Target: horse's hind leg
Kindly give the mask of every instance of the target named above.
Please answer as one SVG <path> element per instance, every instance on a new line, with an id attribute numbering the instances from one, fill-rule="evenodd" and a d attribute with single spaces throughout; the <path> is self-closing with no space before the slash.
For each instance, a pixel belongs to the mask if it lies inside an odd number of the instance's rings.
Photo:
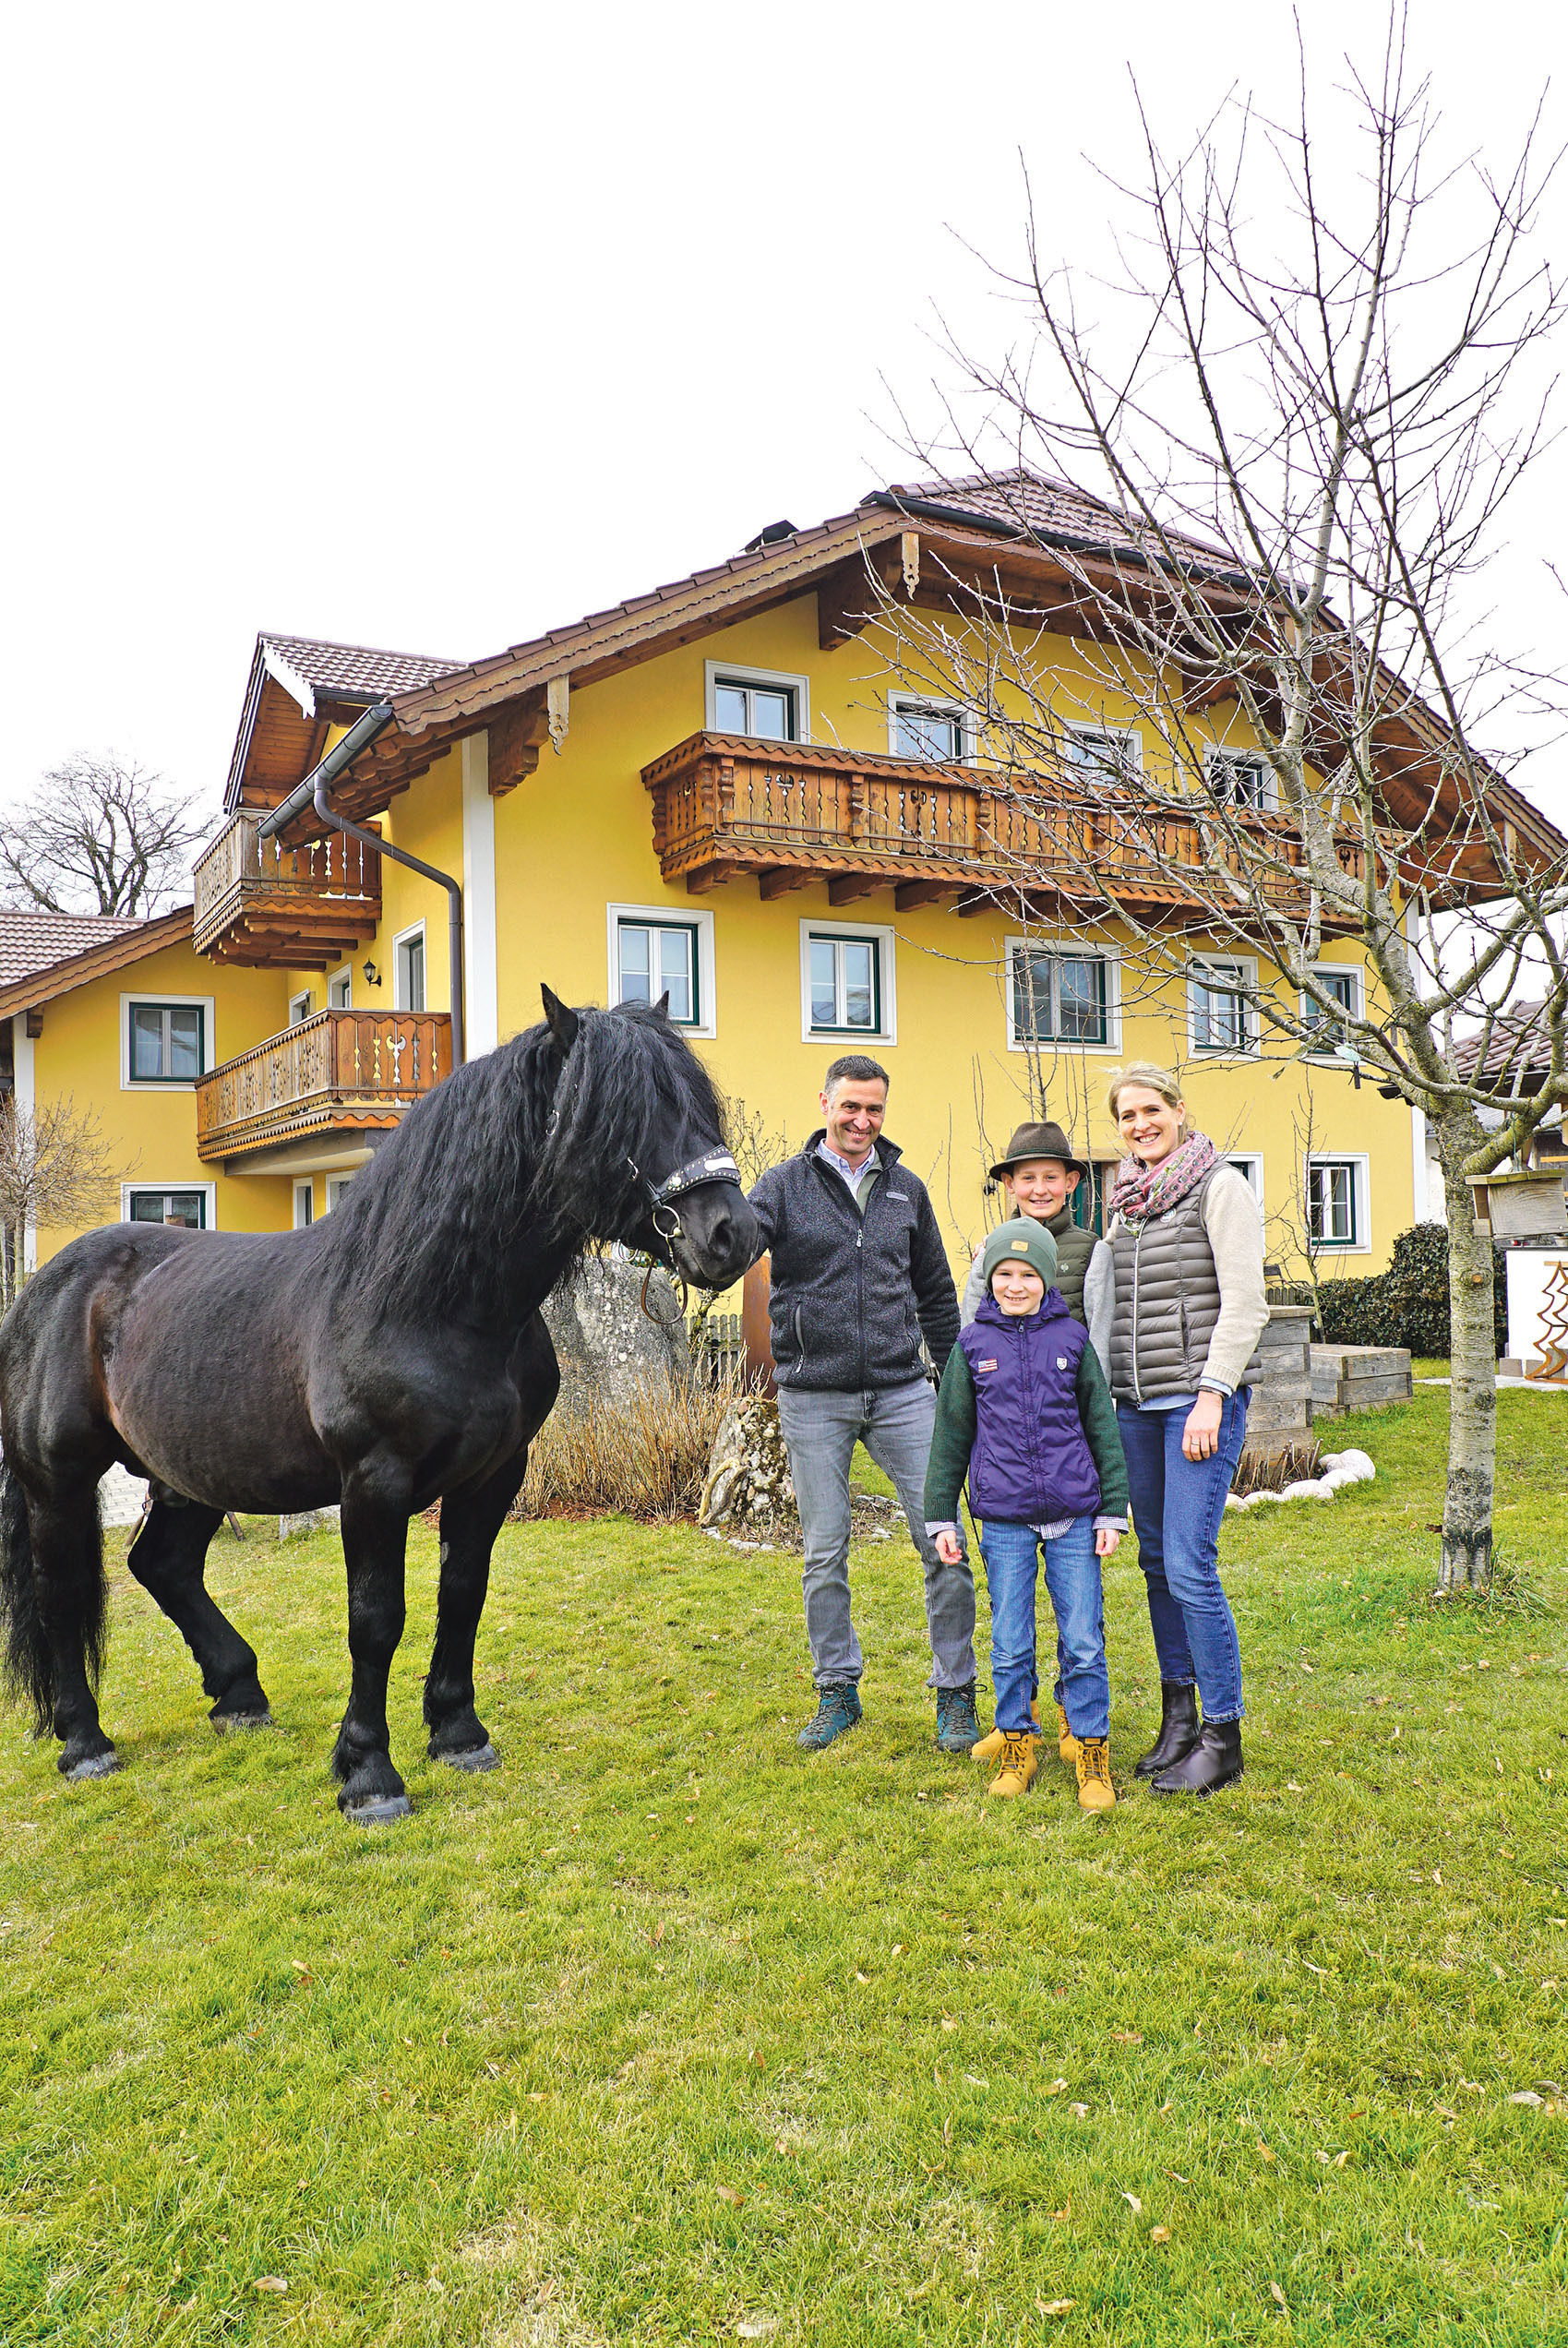
<path id="1" fill-rule="evenodd" d="M 209 1716 L 216 1726 L 261 1726 L 270 1721 L 269 1707 L 257 1676 L 257 1657 L 208 1593 L 204 1581 L 205 1558 L 210 1541 L 222 1521 L 222 1512 L 193 1503 L 175 1505 L 156 1498 L 127 1555 L 128 1569 L 179 1630 L 200 1669 L 205 1694 L 213 1700 Z"/>
<path id="2" fill-rule="evenodd" d="M 446 1495 L 440 1513 L 440 1567 L 436 1638 L 424 1698 L 424 1717 L 430 1731 L 429 1755 L 470 1771 L 497 1767 L 499 1758 L 475 1709 L 473 1674 L 477 1628 L 485 1599 L 493 1544 L 524 1478 L 527 1455 L 525 1446 L 477 1489 Z"/>
<path id="3" fill-rule="evenodd" d="M 38 1625 L 52 1661 L 54 1687 L 53 1726 L 64 1748 L 57 1765 L 63 1774 L 76 1779 L 107 1775 L 121 1766 L 113 1743 L 102 1729 L 94 1691 L 103 1654 L 107 1605 L 96 1482 L 89 1477 L 71 1496 L 28 1497 L 27 1515 L 35 1584 Z"/>

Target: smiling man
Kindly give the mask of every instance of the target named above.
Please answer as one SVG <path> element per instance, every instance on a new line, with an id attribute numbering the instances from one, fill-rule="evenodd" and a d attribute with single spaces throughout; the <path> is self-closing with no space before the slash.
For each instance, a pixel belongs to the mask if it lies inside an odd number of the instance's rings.
<path id="1" fill-rule="evenodd" d="M 803 1530 L 805 1611 L 820 1708 L 797 1741 L 808 1749 L 822 1749 L 860 1720 L 863 1656 L 852 1622 L 847 1561 L 850 1532 L 849 1468 L 858 1441 L 894 1484 L 923 1565 L 940 1745 L 965 1755 L 980 1733 L 975 1707 L 975 1583 L 966 1561 L 944 1564 L 925 1527 L 924 1484 L 935 1417 L 935 1398 L 919 1351 L 922 1334 L 940 1378 L 960 1327 L 954 1286 L 928 1192 L 882 1133 L 888 1075 L 874 1059 L 850 1054 L 831 1064 L 819 1102 L 825 1120 L 798 1155 L 765 1173 L 748 1198 L 772 1259 L 771 1318 L 779 1408 Z"/>

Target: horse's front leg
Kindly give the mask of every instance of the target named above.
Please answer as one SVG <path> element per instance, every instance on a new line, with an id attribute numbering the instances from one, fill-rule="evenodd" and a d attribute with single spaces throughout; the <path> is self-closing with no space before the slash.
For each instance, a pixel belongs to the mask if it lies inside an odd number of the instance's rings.
<path id="1" fill-rule="evenodd" d="M 389 1821 L 410 1814 L 413 1805 L 390 1757 L 387 1702 L 389 1670 L 405 1624 L 404 1579 L 411 1477 L 401 1461 L 382 1458 L 361 1463 L 343 1477 L 341 1516 L 347 1578 L 349 1642 L 352 1662 L 351 1695 L 335 1744 L 332 1766 L 342 1785 L 337 1800 L 344 1815 L 362 1825 Z"/>
<path id="2" fill-rule="evenodd" d="M 500 1759 L 474 1707 L 473 1666 L 476 1634 L 485 1598 L 493 1544 L 525 1477 L 526 1445 L 480 1486 L 445 1496 L 440 1514 L 440 1562 L 437 1632 L 424 1700 L 424 1718 L 430 1731 L 429 1755 L 469 1771 L 497 1767 Z"/>

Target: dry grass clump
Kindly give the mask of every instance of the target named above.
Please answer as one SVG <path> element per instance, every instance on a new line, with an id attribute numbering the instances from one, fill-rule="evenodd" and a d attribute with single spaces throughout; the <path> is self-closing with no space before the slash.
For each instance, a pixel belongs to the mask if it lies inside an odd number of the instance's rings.
<path id="1" fill-rule="evenodd" d="M 1232 1484 L 1231 1491 L 1240 1498 L 1260 1491 L 1281 1491 L 1293 1481 L 1316 1479 L 1322 1471 L 1323 1448 L 1314 1439 L 1289 1444 L 1272 1456 L 1243 1450 Z"/>
<path id="2" fill-rule="evenodd" d="M 745 1389 L 738 1373 L 712 1382 L 648 1381 L 626 1407 L 595 1400 L 581 1417 L 554 1411 L 531 1447 L 525 1483 L 512 1514 L 530 1517 L 618 1513 L 645 1521 L 665 1523 L 695 1516 L 707 1476 L 713 1444 L 725 1413 Z"/>

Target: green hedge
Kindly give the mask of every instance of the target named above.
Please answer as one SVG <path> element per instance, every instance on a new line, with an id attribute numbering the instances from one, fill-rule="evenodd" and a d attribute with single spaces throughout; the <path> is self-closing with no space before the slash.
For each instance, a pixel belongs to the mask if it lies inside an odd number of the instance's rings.
<path id="1" fill-rule="evenodd" d="M 1427 1221 L 1406 1231 L 1395 1240 L 1390 1268 L 1382 1275 L 1359 1279 L 1330 1280 L 1319 1283 L 1319 1312 L 1324 1343 L 1404 1347 L 1420 1358 L 1446 1357 L 1452 1352 L 1448 1289 L 1448 1240 L 1445 1225 Z M 1505 1251 L 1494 1248 L 1494 1322 L 1498 1351 L 1502 1350 L 1506 1327 Z"/>

